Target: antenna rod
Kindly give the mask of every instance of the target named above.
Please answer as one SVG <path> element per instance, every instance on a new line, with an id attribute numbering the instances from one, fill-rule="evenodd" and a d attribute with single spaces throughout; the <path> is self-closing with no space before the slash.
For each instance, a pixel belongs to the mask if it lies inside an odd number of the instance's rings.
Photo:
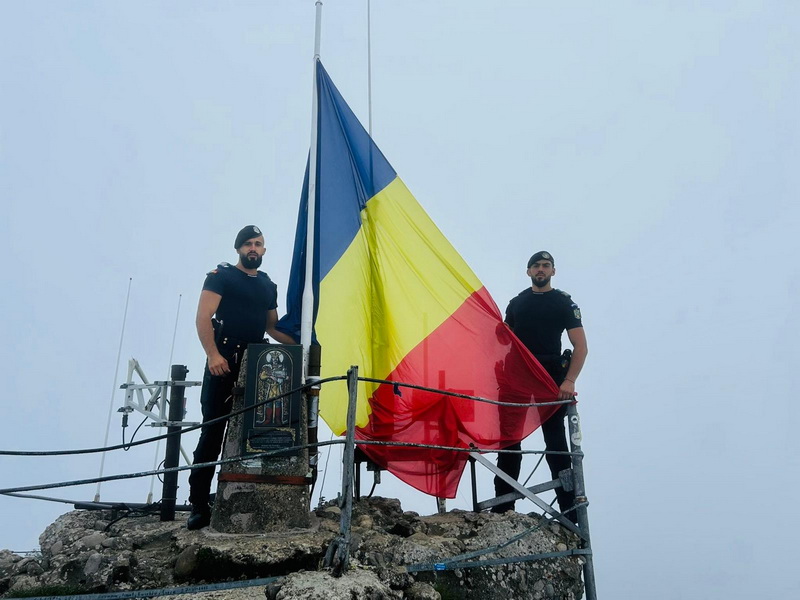
<path id="1" fill-rule="evenodd" d="M 171 376 L 171 368 L 174 351 L 177 329 L 179 321 L 179 317 L 182 297 L 182 294 L 179 294 L 175 323 L 173 333 L 168 366 L 168 373 L 170 373 L 167 379 L 169 380 Z M 151 477 L 150 487 L 146 502 L 148 504 L 152 504 L 154 487 L 156 477 L 155 475 Z M 160 454 L 160 447 L 161 439 L 156 442 L 155 456 L 152 470 L 157 470 L 158 464 L 158 458 Z M 167 401 L 164 397 L 163 401 Z M 192 464 L 187 461 L 187 464 Z M 184 459 L 186 456 L 184 452 Z"/>
<path id="2" fill-rule="evenodd" d="M 103 447 L 107 447 L 111 420 L 113 410 L 114 398 L 117 388 L 117 380 L 127 317 L 129 303 L 132 283 L 132 278 L 129 278 L 129 283 L 127 292 L 117 357 L 107 420 L 107 426 L 103 443 Z M 100 466 L 99 477 L 103 476 L 106 454 L 104 451 L 101 456 L 101 462 Z M 100 502 L 100 494 L 101 482 L 98 482 L 94 498 L 94 502 Z"/>
<path id="3" fill-rule="evenodd" d="M 174 351 L 177 329 L 179 320 L 180 310 L 181 306 L 182 294 L 179 294 L 175 323 L 174 327 L 172 340 L 169 361 L 169 369 L 171 374 L 171 369 Z"/>

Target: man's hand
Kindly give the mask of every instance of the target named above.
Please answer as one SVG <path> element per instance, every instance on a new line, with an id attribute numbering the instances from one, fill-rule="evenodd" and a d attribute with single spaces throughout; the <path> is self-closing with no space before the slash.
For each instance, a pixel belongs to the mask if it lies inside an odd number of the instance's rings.
<path id="1" fill-rule="evenodd" d="M 567 400 L 572 399 L 576 395 L 575 390 L 575 383 L 569 379 L 565 379 L 560 386 L 559 391 L 559 400 Z"/>
<path id="2" fill-rule="evenodd" d="M 208 367 L 211 374 L 217 376 L 221 376 L 230 373 L 230 367 L 228 362 L 222 355 L 217 352 L 217 353 L 208 356 Z"/>

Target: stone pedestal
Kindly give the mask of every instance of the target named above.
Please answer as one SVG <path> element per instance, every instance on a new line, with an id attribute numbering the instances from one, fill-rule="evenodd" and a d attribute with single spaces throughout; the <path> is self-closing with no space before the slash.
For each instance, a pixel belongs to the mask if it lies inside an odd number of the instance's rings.
<path id="1" fill-rule="evenodd" d="M 243 460 L 221 466 L 211 525 L 217 531 L 237 534 L 256 533 L 309 527 L 311 519 L 309 509 L 308 450 L 290 450 L 307 444 L 307 408 L 304 395 L 297 393 L 230 419 L 223 449 L 223 459 L 245 456 Z M 298 387 L 302 377 L 302 354 L 299 346 L 267 345 L 250 345 L 241 365 L 238 387 L 245 389 L 245 394 L 234 397 L 233 412 Z M 261 457 L 257 454 L 277 449 L 287 449 L 290 453 Z"/>

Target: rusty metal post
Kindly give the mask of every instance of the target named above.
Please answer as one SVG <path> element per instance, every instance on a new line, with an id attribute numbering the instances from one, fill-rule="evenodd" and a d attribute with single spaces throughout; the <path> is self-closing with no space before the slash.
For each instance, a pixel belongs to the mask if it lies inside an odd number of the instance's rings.
<path id="1" fill-rule="evenodd" d="M 343 475 L 341 499 L 341 510 L 340 533 L 332 542 L 326 553 L 324 564 L 332 569 L 332 574 L 337 577 L 341 576 L 347 569 L 349 565 L 349 554 L 351 538 L 351 523 L 354 488 L 353 482 L 355 446 L 355 429 L 358 383 L 358 366 L 351 366 L 347 374 L 347 382 L 349 394 L 347 417 L 347 426 L 343 459 Z"/>

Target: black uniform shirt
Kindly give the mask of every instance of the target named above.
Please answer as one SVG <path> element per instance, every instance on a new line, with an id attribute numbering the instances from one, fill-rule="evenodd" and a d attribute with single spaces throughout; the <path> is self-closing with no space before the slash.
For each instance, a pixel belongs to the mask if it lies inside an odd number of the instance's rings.
<path id="1" fill-rule="evenodd" d="M 216 269 L 208 273 L 203 288 L 223 296 L 216 312 L 216 318 L 223 322 L 223 335 L 247 343 L 259 342 L 263 340 L 266 329 L 268 311 L 277 308 L 277 286 L 266 273 L 259 271 L 256 276 L 251 276 L 239 269 L 227 263 L 221 263 Z"/>
<path id="2" fill-rule="evenodd" d="M 528 288 L 511 300 L 506 310 L 505 321 L 517 336 L 534 355 L 540 356 L 544 355 L 552 356 L 561 354 L 561 336 L 564 330 L 582 327 L 580 310 L 567 293 L 557 289 L 539 293 Z"/>

